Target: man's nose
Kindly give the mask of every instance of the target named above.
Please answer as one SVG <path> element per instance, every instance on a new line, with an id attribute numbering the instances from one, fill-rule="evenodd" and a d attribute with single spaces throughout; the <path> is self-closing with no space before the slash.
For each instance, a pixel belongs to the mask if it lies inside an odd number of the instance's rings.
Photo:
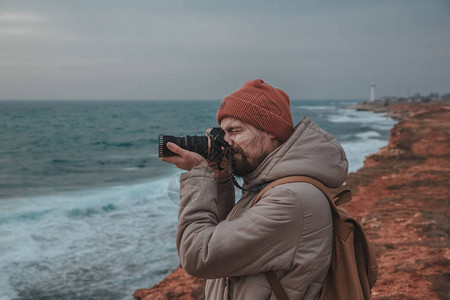
<path id="1" fill-rule="evenodd" d="M 231 146 L 232 146 L 233 142 L 233 141 L 229 134 L 227 132 L 224 138 L 227 143 Z"/>

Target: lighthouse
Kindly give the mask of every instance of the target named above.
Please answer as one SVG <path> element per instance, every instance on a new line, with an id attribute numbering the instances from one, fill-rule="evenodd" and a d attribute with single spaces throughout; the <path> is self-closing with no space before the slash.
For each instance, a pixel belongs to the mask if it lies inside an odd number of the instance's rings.
<path id="1" fill-rule="evenodd" d="M 370 92 L 370 100 L 371 102 L 375 101 L 375 84 L 376 83 L 372 82 Z"/>

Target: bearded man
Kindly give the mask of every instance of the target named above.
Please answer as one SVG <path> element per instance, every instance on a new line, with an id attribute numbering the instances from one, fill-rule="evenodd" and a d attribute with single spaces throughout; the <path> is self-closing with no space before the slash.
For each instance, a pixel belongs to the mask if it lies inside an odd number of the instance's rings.
<path id="1" fill-rule="evenodd" d="M 245 83 L 239 90 L 224 98 L 217 114 L 217 121 L 226 134 L 225 138 L 232 152 L 231 174 L 227 160 L 218 168 L 196 153 L 185 150 L 172 143 L 168 143 L 167 147 L 178 155 L 161 159 L 189 172 L 182 173 L 180 183 L 180 207 L 177 234 L 177 249 L 181 264 L 188 274 L 207 279 L 205 290 L 205 299 L 241 299 L 245 300 L 277 299 L 264 273 L 273 270 L 289 299 L 314 299 L 320 292 L 330 264 L 332 249 L 333 228 L 331 212 L 327 198 L 319 189 L 309 183 L 297 182 L 279 185 L 267 191 L 256 205 L 252 206 L 253 200 L 261 188 L 268 183 L 284 177 L 300 175 L 313 177 L 332 189 L 344 183 L 348 169 L 348 163 L 343 149 L 334 138 L 306 117 L 294 128 L 291 114 L 289 97 L 281 90 L 273 87 L 262 80 L 256 79 Z M 241 176 L 244 180 L 242 198 L 235 204 L 232 175 Z"/>

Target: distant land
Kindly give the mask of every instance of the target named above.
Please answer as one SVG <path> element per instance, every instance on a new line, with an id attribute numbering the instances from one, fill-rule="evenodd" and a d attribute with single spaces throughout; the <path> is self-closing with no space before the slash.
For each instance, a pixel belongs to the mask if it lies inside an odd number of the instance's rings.
<path id="1" fill-rule="evenodd" d="M 400 112 L 396 109 L 391 109 L 390 105 L 397 104 L 423 104 L 434 103 L 438 104 L 440 103 L 444 105 L 450 103 L 450 93 L 443 94 L 441 95 L 437 93 L 431 93 L 428 95 L 421 95 L 419 92 L 410 97 L 405 97 L 385 96 L 379 99 L 372 101 L 366 101 L 347 107 L 361 111 L 369 111 L 381 113 L 386 113 L 386 115 L 394 119 L 399 120 L 406 115 L 404 112 Z"/>

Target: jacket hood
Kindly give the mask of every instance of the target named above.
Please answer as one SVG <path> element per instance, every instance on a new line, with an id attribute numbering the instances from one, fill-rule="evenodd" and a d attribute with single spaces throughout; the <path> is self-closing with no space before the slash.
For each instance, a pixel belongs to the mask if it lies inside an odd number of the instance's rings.
<path id="1" fill-rule="evenodd" d="M 244 178 L 246 187 L 272 181 L 283 177 L 300 175 L 312 177 L 320 181 L 330 188 L 337 188 L 345 181 L 348 170 L 348 162 L 344 151 L 341 145 L 328 133 L 319 127 L 306 116 L 295 128 L 295 130 L 286 142 L 281 145 L 267 156 L 259 166 L 254 171 Z"/>

